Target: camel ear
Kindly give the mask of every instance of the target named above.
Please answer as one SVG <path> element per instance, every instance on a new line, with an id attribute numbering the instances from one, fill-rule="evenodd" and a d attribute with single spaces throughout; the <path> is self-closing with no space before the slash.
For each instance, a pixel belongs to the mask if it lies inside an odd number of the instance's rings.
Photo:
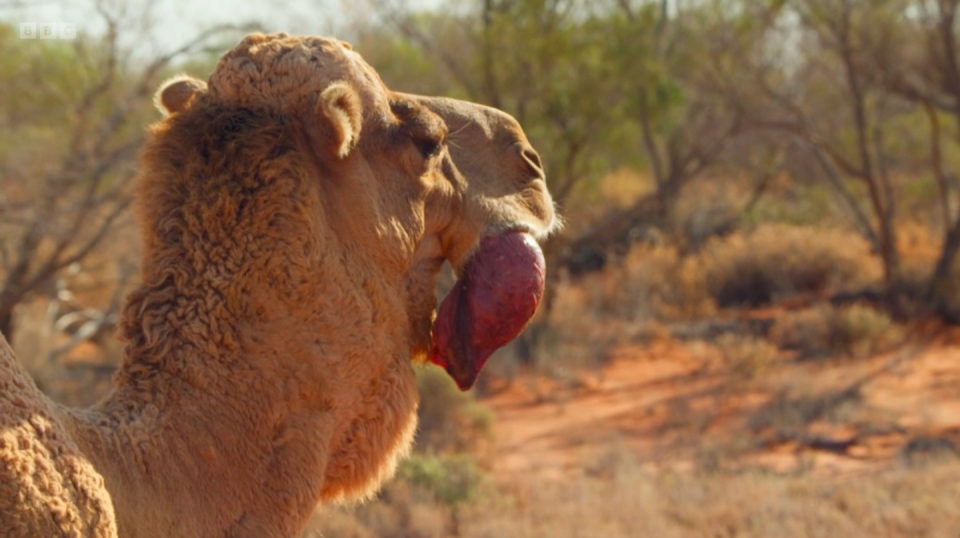
<path id="1" fill-rule="evenodd" d="M 322 92 L 316 106 L 317 119 L 329 124 L 332 128 L 333 133 L 332 148 L 335 155 L 341 159 L 346 158 L 359 140 L 362 122 L 362 103 L 360 97 L 353 88 L 343 81 L 333 83 Z"/>
<path id="2" fill-rule="evenodd" d="M 154 104 L 164 115 L 168 115 L 179 112 L 185 109 L 187 105 L 194 96 L 207 90 L 206 82 L 184 75 L 178 75 L 164 82 L 156 93 L 154 99 Z"/>

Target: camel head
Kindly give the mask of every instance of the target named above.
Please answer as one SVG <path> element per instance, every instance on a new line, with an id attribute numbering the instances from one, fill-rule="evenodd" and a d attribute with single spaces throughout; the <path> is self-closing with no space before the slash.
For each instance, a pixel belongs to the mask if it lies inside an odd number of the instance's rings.
<path id="1" fill-rule="evenodd" d="M 159 90 L 156 101 L 170 123 L 194 109 L 215 106 L 248 111 L 252 119 L 233 121 L 222 129 L 243 129 L 267 115 L 283 125 L 294 141 L 292 149 L 279 143 L 273 152 L 297 152 L 295 175 L 315 190 L 318 207 L 304 222 L 301 233 L 321 235 L 327 252 L 338 252 L 348 265 L 363 269 L 356 279 L 389 282 L 390 297 L 380 301 L 401 306 L 406 344 L 413 361 L 432 361 L 444 367 L 463 390 L 471 386 L 491 353 L 518 335 L 533 315 L 543 289 L 544 260 L 536 240 L 544 238 L 556 225 L 554 209 L 540 160 L 517 121 L 502 111 L 458 100 L 418 96 L 389 90 L 370 66 L 347 43 L 335 39 L 254 34 L 224 56 L 207 83 L 187 77 L 174 78 Z M 449 261 L 459 277 L 456 287 L 438 308 L 435 296 L 436 279 L 444 261 Z"/>

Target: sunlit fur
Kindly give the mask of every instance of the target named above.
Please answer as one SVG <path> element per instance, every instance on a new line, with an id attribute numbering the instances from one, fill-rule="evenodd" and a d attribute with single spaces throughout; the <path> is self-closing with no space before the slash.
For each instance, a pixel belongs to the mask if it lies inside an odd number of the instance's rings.
<path id="1" fill-rule="evenodd" d="M 143 238 L 142 282 L 127 300 L 120 329 L 127 344 L 112 394 L 92 409 L 81 411 L 57 408 L 38 391 L 0 339 L 0 520 L 17 536 L 160 536 L 296 536 L 319 501 L 369 496 L 389 477 L 412 443 L 418 398 L 411 361 L 425 359 L 430 346 L 436 276 L 444 259 L 460 268 L 483 235 L 522 228 L 540 236 L 554 225 L 553 208 L 539 164 L 530 162 L 532 149 L 515 121 L 502 112 L 458 101 L 391 93 L 367 64 L 339 40 L 252 35 L 224 57 L 207 83 L 181 78 L 161 87 L 157 100 L 169 115 L 154 126 L 143 151 L 137 198 Z M 456 131 L 456 146 L 445 144 Z"/>

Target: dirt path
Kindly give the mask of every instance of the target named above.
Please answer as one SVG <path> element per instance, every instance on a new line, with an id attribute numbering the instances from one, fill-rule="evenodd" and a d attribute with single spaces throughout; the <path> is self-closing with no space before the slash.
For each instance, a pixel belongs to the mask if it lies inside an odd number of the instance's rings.
<path id="1" fill-rule="evenodd" d="M 684 467 L 709 461 L 713 455 L 785 471 L 805 466 L 829 472 L 857 471 L 897 461 L 912 440 L 922 451 L 931 448 L 923 443 L 931 439 L 933 451 L 949 444 L 960 448 L 960 337 L 865 360 L 832 361 L 826 364 L 796 364 L 785 360 L 765 378 L 748 382 L 734 380 L 708 344 L 667 341 L 619 350 L 604 371 L 566 383 L 520 376 L 511 383 L 493 383 L 493 395 L 484 400 L 497 414 L 494 475 L 504 481 L 519 473 L 557 480 L 575 472 L 602 473 L 607 460 L 627 455 L 654 468 L 663 465 Z M 828 395 L 866 378 L 847 403 L 842 401 L 825 411 L 816 410 L 797 424 L 795 415 L 819 394 Z M 777 401 L 787 388 L 797 399 Z"/>

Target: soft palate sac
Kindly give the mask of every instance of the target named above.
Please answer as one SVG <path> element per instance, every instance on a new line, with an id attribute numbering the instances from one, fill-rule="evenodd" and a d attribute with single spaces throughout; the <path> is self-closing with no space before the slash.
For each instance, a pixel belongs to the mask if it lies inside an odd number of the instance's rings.
<path id="1" fill-rule="evenodd" d="M 484 238 L 465 268 L 462 276 L 440 305 L 433 333 L 433 362 L 445 368 L 463 391 L 471 388 L 484 365 L 494 351 L 507 344 L 521 333 L 535 313 L 544 292 L 545 261 L 541 250 L 534 239 L 526 233 L 514 231 Z"/>

